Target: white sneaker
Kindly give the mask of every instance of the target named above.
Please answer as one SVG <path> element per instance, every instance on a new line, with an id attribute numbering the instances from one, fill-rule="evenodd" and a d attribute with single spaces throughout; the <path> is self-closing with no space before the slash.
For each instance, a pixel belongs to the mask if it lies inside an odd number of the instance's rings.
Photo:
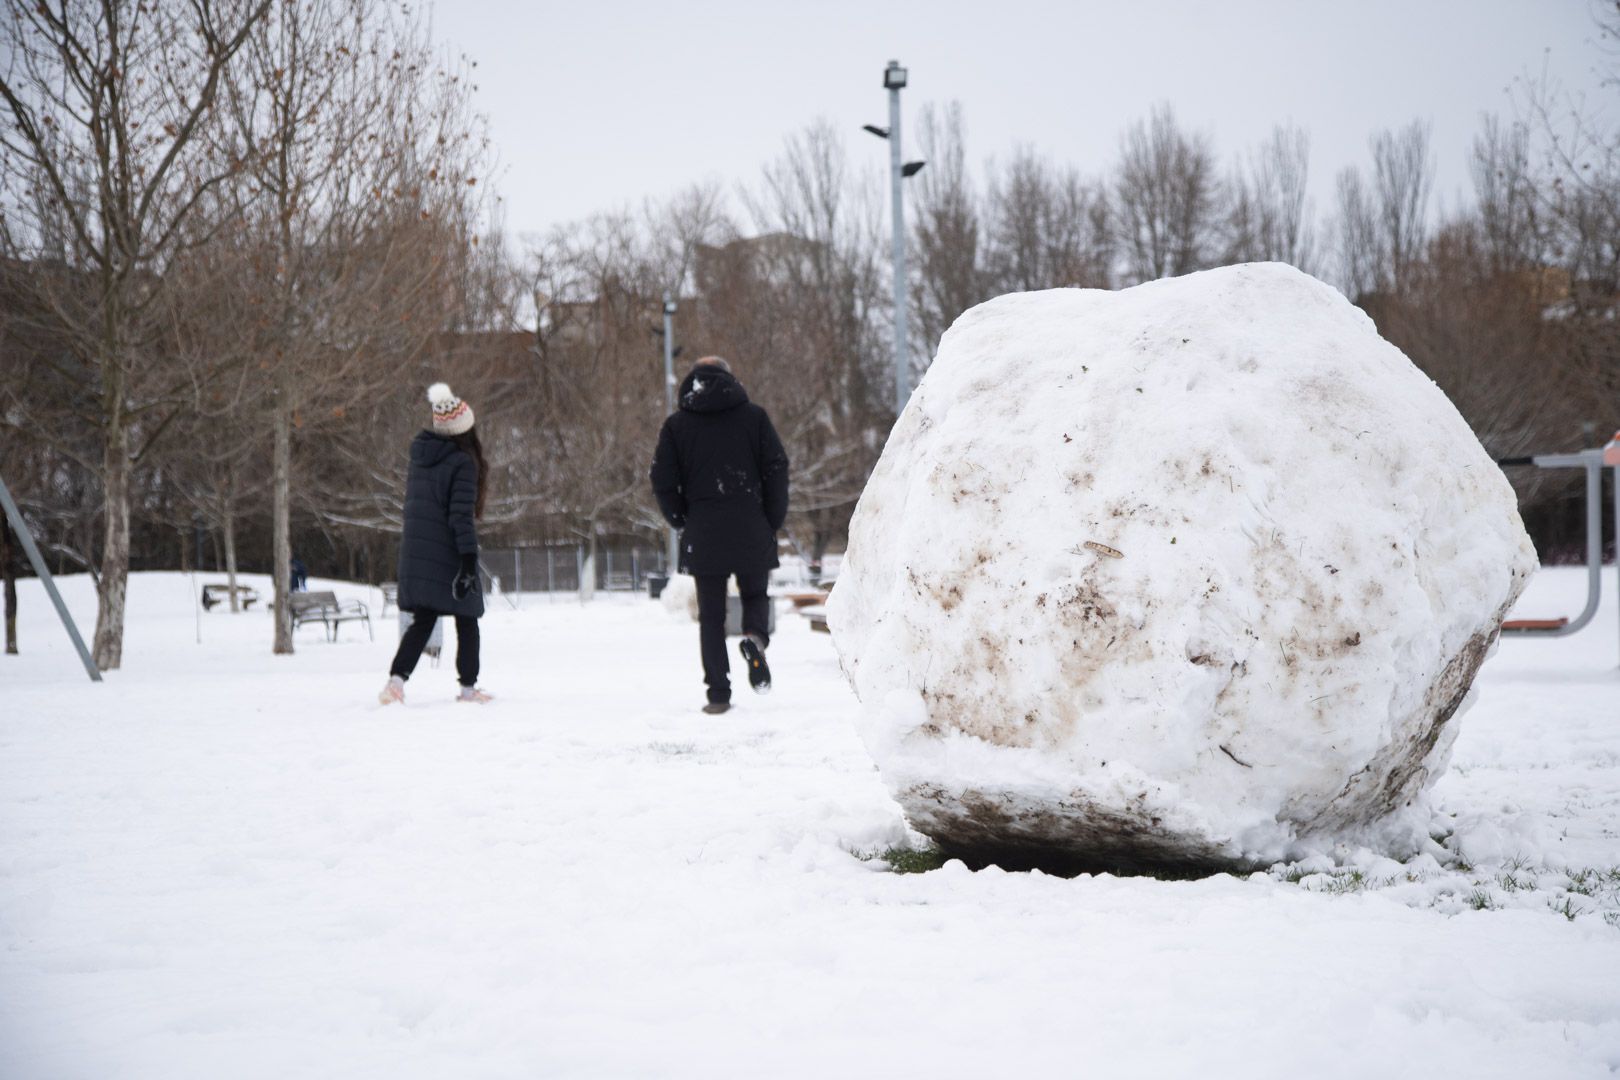
<path id="1" fill-rule="evenodd" d="M 463 703 L 473 703 L 484 704 L 493 700 L 493 695 L 475 687 L 463 687 L 456 700 Z"/>
<path id="2" fill-rule="evenodd" d="M 378 696 L 379 702 L 383 705 L 394 703 L 404 704 L 404 680 L 397 676 L 391 676 Z"/>

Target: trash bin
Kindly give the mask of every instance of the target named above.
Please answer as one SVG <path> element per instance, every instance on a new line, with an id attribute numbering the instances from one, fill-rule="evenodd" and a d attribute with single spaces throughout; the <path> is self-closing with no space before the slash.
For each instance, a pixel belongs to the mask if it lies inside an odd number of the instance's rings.
<path id="1" fill-rule="evenodd" d="M 741 597 L 734 595 L 728 595 L 725 633 L 729 637 L 742 636 L 742 610 Z M 767 634 L 775 635 L 776 630 L 776 609 L 775 598 L 771 597 L 767 612 Z"/>
<path id="2" fill-rule="evenodd" d="M 648 574 L 647 579 L 647 585 L 650 598 L 655 600 L 660 598 L 662 592 L 669 582 L 669 576 L 662 574 Z"/>
<path id="3" fill-rule="evenodd" d="M 423 653 L 429 657 L 435 667 L 442 652 L 444 619 L 440 618 L 435 620 L 434 627 Z M 415 617 L 412 612 L 398 611 L 399 632 L 401 639 Z"/>

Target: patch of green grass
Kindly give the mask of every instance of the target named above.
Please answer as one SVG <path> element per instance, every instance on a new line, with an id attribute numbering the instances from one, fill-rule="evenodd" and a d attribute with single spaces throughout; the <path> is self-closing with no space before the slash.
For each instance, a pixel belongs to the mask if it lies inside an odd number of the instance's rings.
<path id="1" fill-rule="evenodd" d="M 1476 889 L 1465 898 L 1465 903 L 1474 910 L 1496 910 L 1496 905 L 1489 892 L 1483 889 Z"/>
<path id="2" fill-rule="evenodd" d="M 1589 868 L 1568 873 L 1567 892 L 1588 896 L 1592 896 L 1602 884 L 1602 876 L 1596 871 Z"/>
<path id="3" fill-rule="evenodd" d="M 1522 879 L 1511 869 L 1506 872 L 1498 875 L 1495 879 L 1496 884 L 1506 892 L 1512 892 L 1532 890 L 1537 887 L 1536 882 L 1533 877 L 1528 879 Z"/>
<path id="4" fill-rule="evenodd" d="M 879 856 L 896 873 L 904 874 L 929 872 L 941 868 L 948 859 L 938 848 L 931 847 L 917 849 L 890 847 Z"/>
<path id="5" fill-rule="evenodd" d="M 1360 869 L 1353 869 L 1346 873 L 1335 874 L 1324 887 L 1322 891 L 1329 894 L 1345 894 L 1363 891 L 1368 887 L 1369 881 Z"/>
<path id="6" fill-rule="evenodd" d="M 1550 908 L 1555 912 L 1563 915 L 1572 923 L 1582 910 L 1574 904 L 1573 897 L 1566 896 L 1561 904 L 1554 901 L 1549 901 Z"/>

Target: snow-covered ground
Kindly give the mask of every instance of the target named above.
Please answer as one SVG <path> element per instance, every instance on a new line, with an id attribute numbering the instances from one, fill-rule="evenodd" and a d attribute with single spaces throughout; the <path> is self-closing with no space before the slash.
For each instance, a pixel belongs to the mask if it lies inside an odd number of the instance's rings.
<path id="1" fill-rule="evenodd" d="M 393 646 L 393 617 L 378 621 L 376 642 L 351 623 L 334 645 L 305 628 L 294 657 L 271 657 L 267 614 L 194 614 L 190 579 L 173 573 L 134 577 L 124 671 L 88 682 L 37 583 L 22 584 L 22 657 L 0 657 L 0 1077 L 24 1080 L 339 1077 L 805 1076 L 1598 1077 L 1620 1070 L 1620 622 L 1610 568 L 1598 623 L 1570 640 L 1504 642 L 1483 673 L 1437 801 L 1454 830 L 1447 847 L 1406 866 L 1354 851 L 1249 877 L 1180 881 L 966 871 L 892 872 L 881 853 L 914 843 L 850 725 L 854 705 L 827 639 L 784 610 L 771 656 L 778 689 L 718 719 L 702 716 L 695 627 L 640 597 L 495 601 L 484 626 L 487 708 L 452 704 L 453 664 L 419 669 L 404 710 L 374 703 Z M 1571 613 L 1580 607 L 1581 571 L 1543 572 L 1518 607 L 1522 615 Z M 64 587 L 86 633 L 94 621 L 91 586 L 80 576 Z"/>

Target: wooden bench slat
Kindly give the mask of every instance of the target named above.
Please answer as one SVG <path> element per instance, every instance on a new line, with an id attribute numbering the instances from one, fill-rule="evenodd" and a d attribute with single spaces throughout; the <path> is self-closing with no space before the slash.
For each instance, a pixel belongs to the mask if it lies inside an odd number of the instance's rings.
<path id="1" fill-rule="evenodd" d="M 1503 630 L 1550 630 L 1561 629 L 1571 621 L 1566 617 L 1560 617 L 1555 619 L 1518 619 L 1505 621 L 1502 625 Z"/>

